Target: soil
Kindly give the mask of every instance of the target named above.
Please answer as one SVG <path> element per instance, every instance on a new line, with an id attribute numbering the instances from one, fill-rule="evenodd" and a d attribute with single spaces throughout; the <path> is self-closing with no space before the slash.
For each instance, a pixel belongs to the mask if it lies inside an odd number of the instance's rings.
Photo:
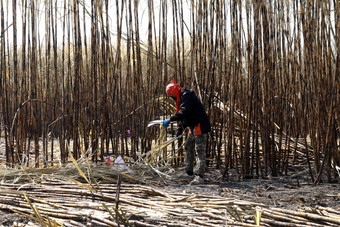
<path id="1" fill-rule="evenodd" d="M 290 177 L 295 175 L 293 174 L 289 176 L 269 177 L 266 179 L 237 179 L 237 173 L 230 173 L 228 179 L 223 179 L 219 173 L 215 170 L 211 170 L 206 173 L 205 179 L 205 183 L 201 185 L 190 185 L 187 183 L 178 184 L 175 186 L 169 185 L 158 189 L 171 193 L 201 194 L 219 196 L 265 204 L 269 206 L 294 210 L 298 210 L 304 207 L 312 207 L 319 206 L 340 209 L 340 184 L 338 180 L 331 183 L 324 183 L 314 186 L 310 179 L 308 171 L 302 175 L 295 177 Z"/>
<path id="2" fill-rule="evenodd" d="M 36 223 L 31 222 L 31 220 L 25 217 L 18 214 L 3 210 L 0 209 L 0 225 L 1 227 L 23 226 L 29 227 L 32 226 L 40 226 Z"/>

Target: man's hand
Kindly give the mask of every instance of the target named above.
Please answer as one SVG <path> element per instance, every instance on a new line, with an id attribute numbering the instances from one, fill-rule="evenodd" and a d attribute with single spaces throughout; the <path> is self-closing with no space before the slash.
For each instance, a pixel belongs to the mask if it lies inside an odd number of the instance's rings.
<path id="1" fill-rule="evenodd" d="M 167 128 L 170 124 L 170 119 L 167 119 L 163 121 L 163 126 Z"/>
<path id="2" fill-rule="evenodd" d="M 179 137 L 181 134 L 182 136 L 183 130 L 179 128 L 176 132 L 176 137 Z"/>

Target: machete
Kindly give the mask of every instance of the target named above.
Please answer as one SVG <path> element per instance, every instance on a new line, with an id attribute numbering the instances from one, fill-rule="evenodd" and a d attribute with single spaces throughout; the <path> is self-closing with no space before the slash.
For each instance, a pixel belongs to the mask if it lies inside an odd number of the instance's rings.
<path id="1" fill-rule="evenodd" d="M 151 120 L 147 126 L 148 127 L 155 125 L 158 125 L 163 123 L 163 120 L 153 120 L 152 122 Z M 172 123 L 174 122 L 170 122 L 170 124 Z"/>

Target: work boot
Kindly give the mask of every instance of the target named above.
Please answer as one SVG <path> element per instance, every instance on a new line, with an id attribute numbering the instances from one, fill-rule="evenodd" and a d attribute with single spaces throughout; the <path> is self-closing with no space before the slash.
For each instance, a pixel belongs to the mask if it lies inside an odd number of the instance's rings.
<path id="1" fill-rule="evenodd" d="M 190 183 L 190 185 L 199 184 L 200 184 L 204 183 L 204 179 L 200 176 L 199 175 L 195 176 L 195 177 Z"/>
<path id="2" fill-rule="evenodd" d="M 182 178 L 193 178 L 195 175 L 194 174 L 189 172 L 186 172 L 181 175 L 179 176 Z"/>

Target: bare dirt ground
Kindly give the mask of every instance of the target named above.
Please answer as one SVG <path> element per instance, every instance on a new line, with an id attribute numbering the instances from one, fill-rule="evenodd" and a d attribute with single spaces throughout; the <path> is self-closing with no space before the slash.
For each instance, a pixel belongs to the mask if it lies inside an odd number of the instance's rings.
<path id="1" fill-rule="evenodd" d="M 19 215 L 19 214 L 12 213 L 7 211 L 0 210 L 0 226 L 28 226 L 27 223 L 29 223 L 30 220 L 24 217 Z M 32 226 L 34 226 L 33 224 Z M 18 225 L 19 224 L 21 225 Z"/>
<path id="2" fill-rule="evenodd" d="M 246 179 L 238 180 L 235 174 L 230 174 L 229 179 L 222 179 L 217 171 L 211 170 L 206 175 L 206 183 L 201 185 L 196 185 L 180 184 L 176 186 L 168 186 L 163 188 L 163 190 L 168 190 L 179 191 L 189 193 L 200 193 L 210 195 L 216 195 L 228 198 L 232 198 L 265 204 L 269 206 L 297 210 L 302 207 L 310 206 L 311 207 L 319 206 L 335 208 L 340 208 L 340 185 L 338 180 L 332 183 L 324 183 L 314 186 L 309 177 L 308 171 L 303 176 L 293 177 L 287 176 L 275 177 L 270 177 L 266 179 Z"/>

